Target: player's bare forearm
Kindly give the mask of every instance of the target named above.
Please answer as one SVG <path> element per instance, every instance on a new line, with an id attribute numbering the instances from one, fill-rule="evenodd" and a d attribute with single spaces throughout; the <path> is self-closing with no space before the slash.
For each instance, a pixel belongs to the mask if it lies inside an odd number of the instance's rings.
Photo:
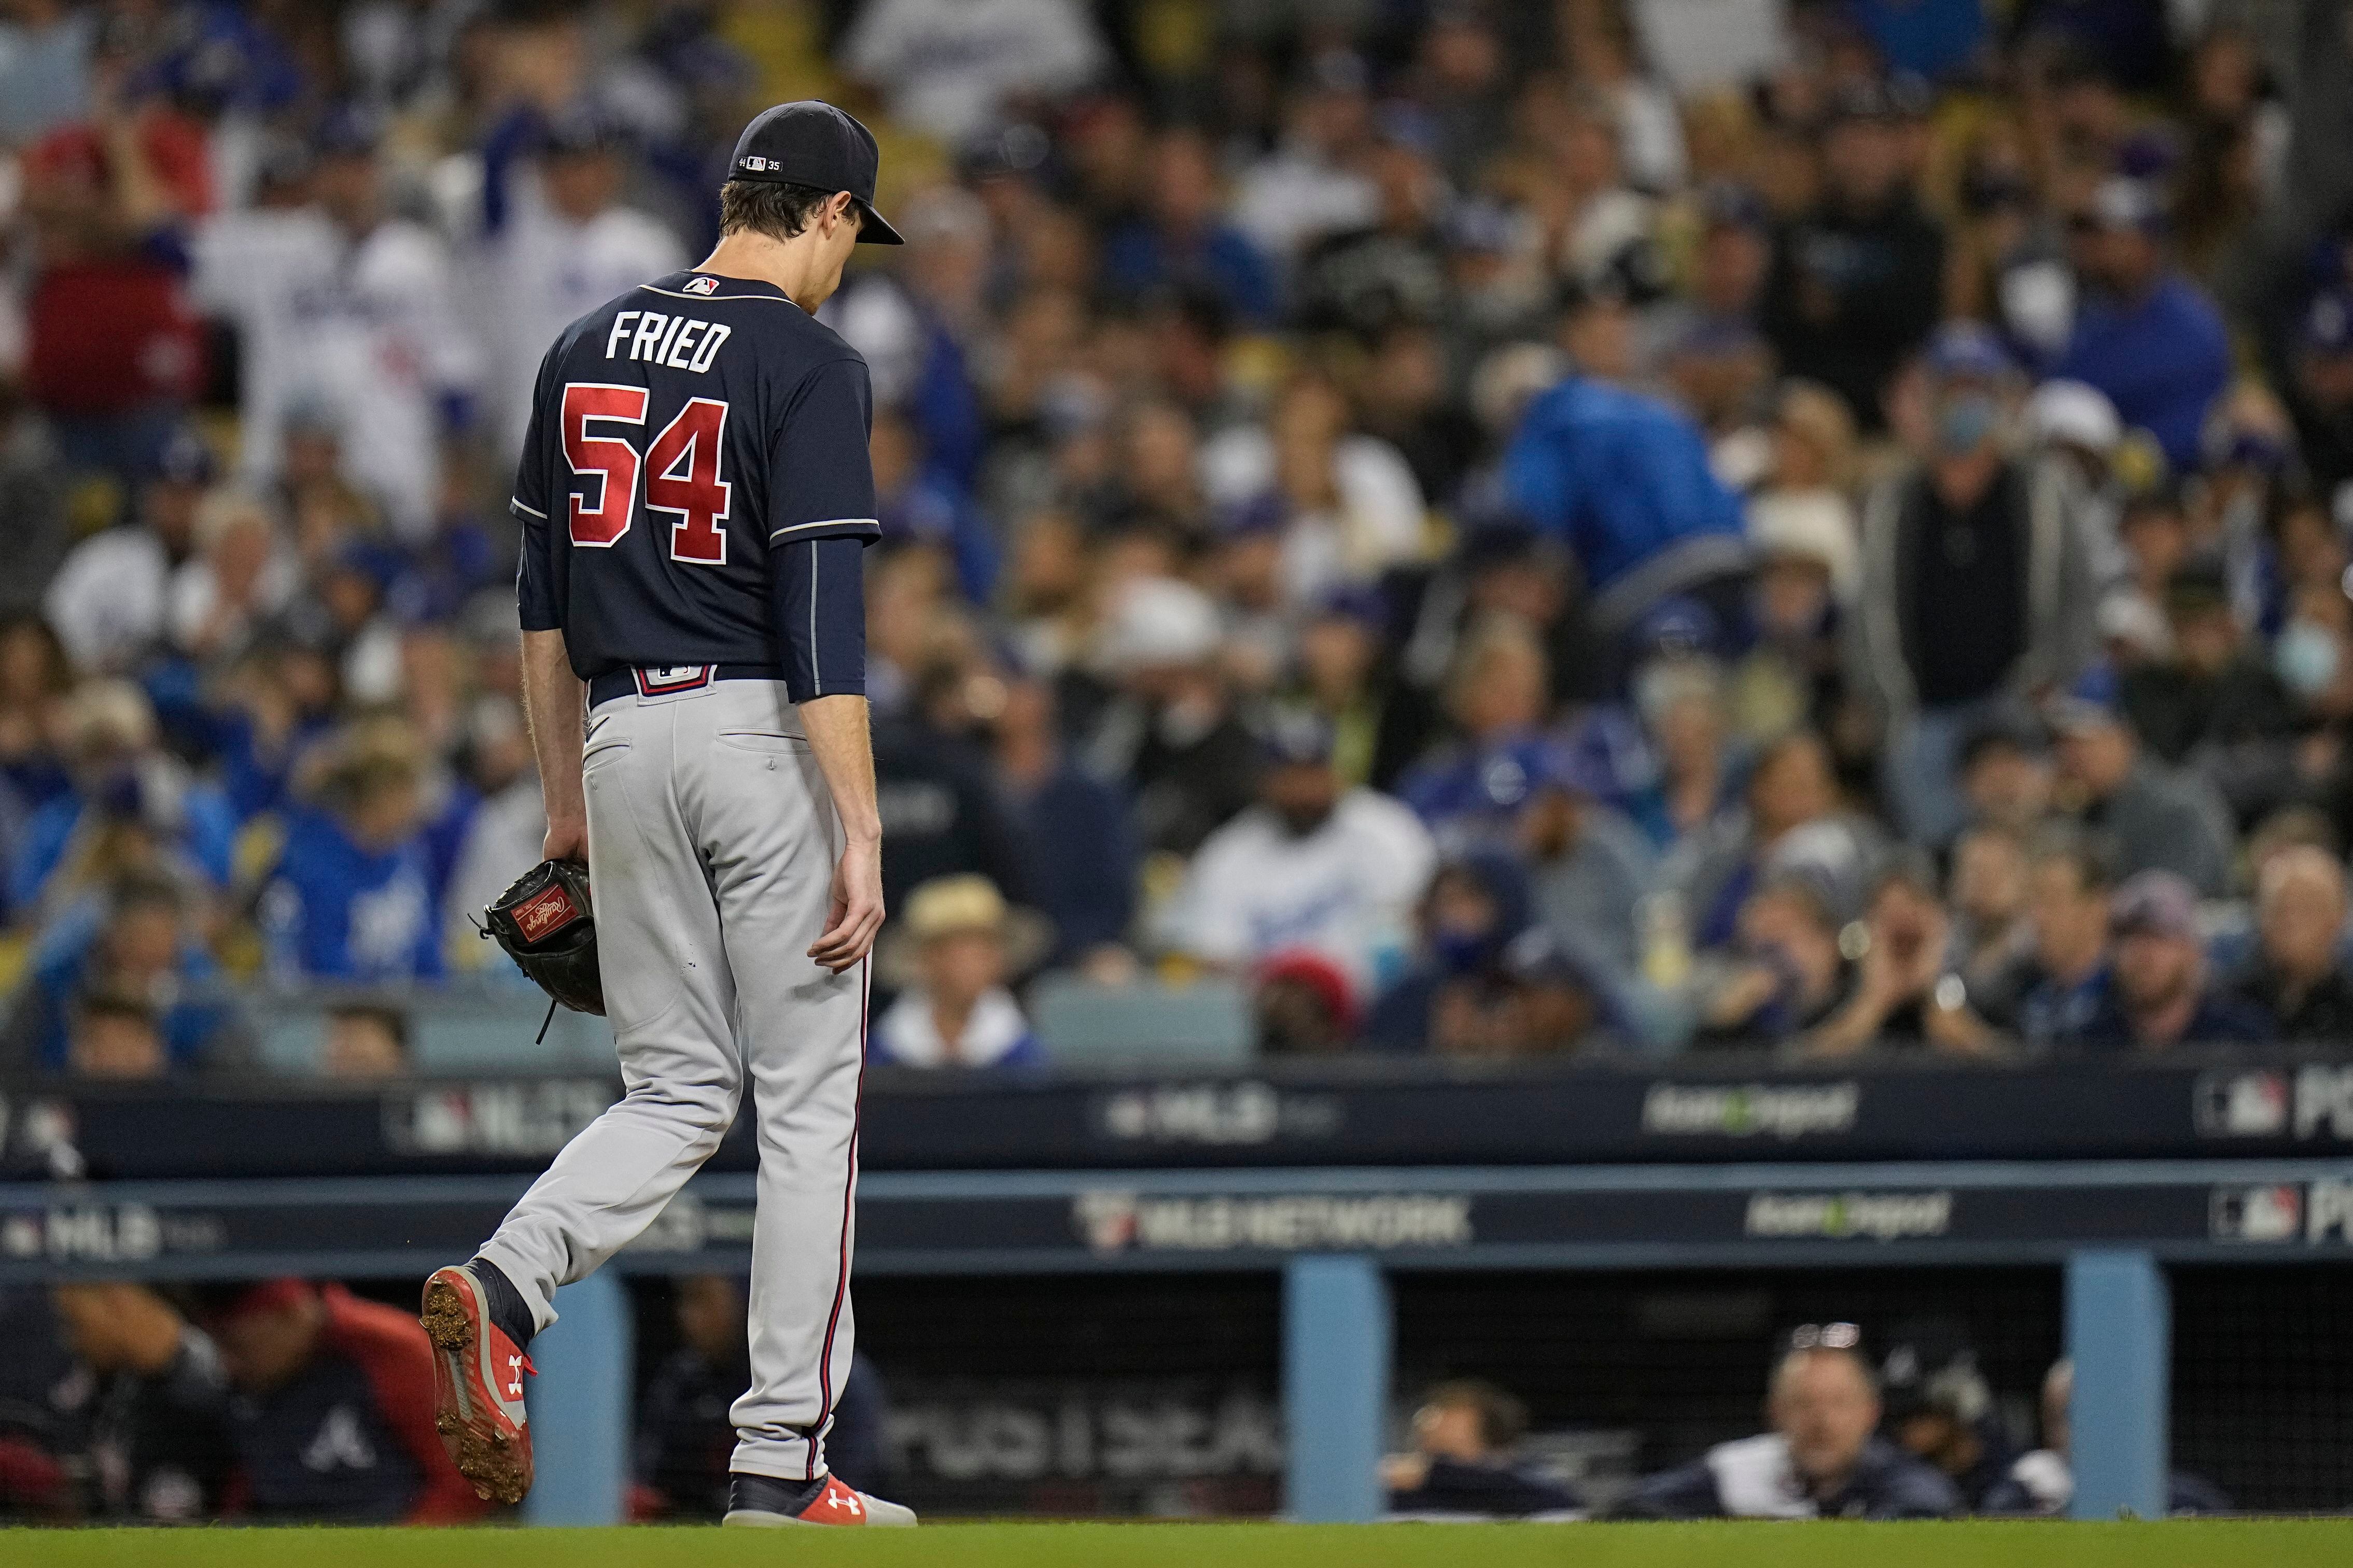
<path id="1" fill-rule="evenodd" d="M 585 859 L 586 852 L 586 823 L 582 773 L 584 685 L 571 668 L 562 630 L 525 630 L 522 635 L 522 701 L 541 781 L 548 826 L 542 851 L 544 858 Z"/>
<path id="2" fill-rule="evenodd" d="M 814 698 L 798 705 L 803 728 L 845 828 L 847 842 L 836 871 L 827 929 L 808 951 L 808 955 L 838 973 L 866 958 L 885 918 L 880 875 L 881 829 L 867 700 L 860 694 Z"/>

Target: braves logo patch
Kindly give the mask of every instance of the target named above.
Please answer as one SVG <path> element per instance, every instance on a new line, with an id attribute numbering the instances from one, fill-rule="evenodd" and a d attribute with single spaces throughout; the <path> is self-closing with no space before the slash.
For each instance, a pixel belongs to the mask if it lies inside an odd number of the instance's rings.
<path id="1" fill-rule="evenodd" d="M 512 908 L 511 913 L 526 940 L 534 942 L 579 918 L 582 914 L 561 884 L 554 884 Z"/>
<path id="2" fill-rule="evenodd" d="M 714 277 L 696 277 L 687 281 L 682 288 L 684 293 L 706 296 L 714 294 L 720 281 Z"/>

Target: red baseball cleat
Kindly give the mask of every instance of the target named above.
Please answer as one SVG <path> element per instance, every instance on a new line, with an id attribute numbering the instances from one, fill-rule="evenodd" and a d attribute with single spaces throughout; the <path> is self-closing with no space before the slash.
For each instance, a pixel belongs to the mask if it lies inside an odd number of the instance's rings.
<path id="1" fill-rule="evenodd" d="M 521 1348 L 491 1323 L 480 1285 L 468 1265 L 440 1268 L 427 1279 L 420 1319 L 435 1351 L 436 1426 L 454 1464 L 481 1498 L 508 1504 L 519 1503 L 533 1484 L 533 1466 L 522 1378 L 536 1372 Z"/>
<path id="2" fill-rule="evenodd" d="M 822 1491 L 797 1515 L 744 1508 L 733 1508 L 724 1515 L 723 1525 L 737 1527 L 844 1526 L 913 1526 L 918 1522 L 915 1513 L 906 1507 L 856 1491 L 834 1476 L 828 1475 Z"/>

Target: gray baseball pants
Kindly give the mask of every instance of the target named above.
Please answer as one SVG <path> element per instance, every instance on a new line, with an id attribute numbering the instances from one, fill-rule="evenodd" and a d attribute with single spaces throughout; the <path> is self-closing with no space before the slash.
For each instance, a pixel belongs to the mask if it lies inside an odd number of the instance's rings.
<path id="1" fill-rule="evenodd" d="M 728 679 L 674 695 L 616 697 L 590 712 L 584 758 L 590 866 L 604 989 L 627 1093 L 566 1146 L 481 1249 L 528 1299 L 540 1329 L 554 1321 L 553 1291 L 592 1272 L 640 1234 L 722 1142 L 749 1078 L 756 1117 L 759 1170 L 749 1314 L 752 1384 L 731 1412 L 739 1434 L 733 1470 L 797 1481 L 824 1472 L 823 1436 L 850 1364 L 854 1325 L 849 1294 L 868 964 L 833 975 L 806 954 L 825 927 L 843 834 L 832 799 L 781 682 Z"/>

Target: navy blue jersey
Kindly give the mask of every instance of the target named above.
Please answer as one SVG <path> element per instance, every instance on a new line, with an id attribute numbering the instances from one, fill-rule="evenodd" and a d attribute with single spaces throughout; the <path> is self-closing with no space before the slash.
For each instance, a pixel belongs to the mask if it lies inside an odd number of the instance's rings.
<path id="1" fill-rule="evenodd" d="M 681 271 L 633 289 L 572 324 L 543 358 L 512 506 L 525 529 L 517 589 L 525 630 L 562 629 L 572 668 L 585 679 L 621 668 L 730 664 L 776 667 L 793 700 L 864 691 L 861 547 L 880 535 L 869 452 L 871 399 L 864 361 L 833 331 L 765 282 Z"/>

